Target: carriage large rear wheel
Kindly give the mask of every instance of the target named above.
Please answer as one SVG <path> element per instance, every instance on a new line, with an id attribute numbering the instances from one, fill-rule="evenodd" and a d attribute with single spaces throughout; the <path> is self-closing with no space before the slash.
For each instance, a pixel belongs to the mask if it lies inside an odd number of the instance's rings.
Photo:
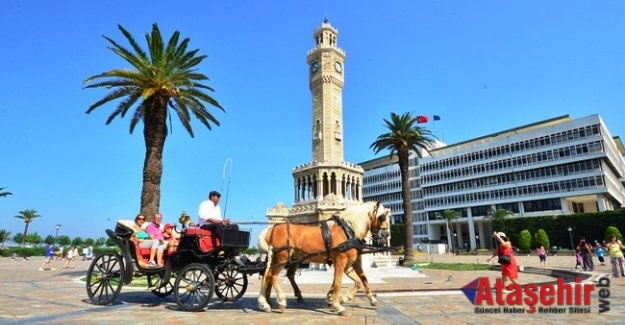
<path id="1" fill-rule="evenodd" d="M 174 295 L 181 310 L 188 311 L 202 311 L 208 304 L 214 290 L 215 284 L 213 274 L 205 264 L 193 263 L 186 266 L 179 271 L 174 284 Z"/>
<path id="2" fill-rule="evenodd" d="M 247 274 L 240 272 L 230 265 L 216 271 L 215 282 L 215 292 L 218 298 L 222 299 L 224 301 L 235 301 L 241 298 L 246 291 L 248 284 Z"/>
<path id="3" fill-rule="evenodd" d="M 107 305 L 113 303 L 122 288 L 123 282 L 124 267 L 121 256 L 115 253 L 109 252 L 99 254 L 92 262 L 87 272 L 86 287 L 89 298 L 94 304 L 101 305 Z"/>
<path id="4" fill-rule="evenodd" d="M 162 283 L 164 274 L 159 273 L 154 274 L 147 274 L 147 282 L 150 289 L 153 294 L 159 297 L 165 297 L 173 293 L 174 285 L 173 287 L 174 280 L 170 278 L 168 282 L 165 284 Z"/>

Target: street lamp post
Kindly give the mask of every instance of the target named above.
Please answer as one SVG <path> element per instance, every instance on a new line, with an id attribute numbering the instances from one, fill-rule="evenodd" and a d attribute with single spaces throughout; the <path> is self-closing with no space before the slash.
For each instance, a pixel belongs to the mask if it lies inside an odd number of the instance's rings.
<path id="1" fill-rule="evenodd" d="M 481 248 L 480 245 L 479 239 L 479 235 L 475 235 L 476 243 L 477 248 L 479 249 Z"/>
<path id="2" fill-rule="evenodd" d="M 58 232 L 61 227 L 61 224 L 56 224 L 55 229 L 56 229 L 55 236 L 55 244 L 58 244 Z"/>
<path id="3" fill-rule="evenodd" d="M 571 226 L 570 225 L 567 229 L 569 233 L 571 245 L 572 250 L 575 250 L 572 237 L 572 230 L 573 230 Z"/>
<path id="4" fill-rule="evenodd" d="M 454 247 L 455 245 L 454 250 L 455 251 L 453 252 L 458 253 L 458 246 L 457 237 L 457 233 L 453 233 L 454 240 L 453 243 Z"/>

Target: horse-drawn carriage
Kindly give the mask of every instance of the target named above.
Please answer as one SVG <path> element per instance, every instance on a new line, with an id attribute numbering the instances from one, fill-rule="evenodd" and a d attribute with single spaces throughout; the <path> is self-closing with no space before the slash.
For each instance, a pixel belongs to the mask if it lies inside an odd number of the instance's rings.
<path id="1" fill-rule="evenodd" d="M 112 303 L 118 296 L 124 284 L 130 284 L 136 274 L 146 274 L 149 291 L 162 298 L 173 293 L 179 308 L 186 311 L 201 311 L 206 307 L 214 292 L 222 300 L 235 301 L 242 297 L 248 286 L 247 275 L 264 271 L 265 263 L 261 261 L 253 262 L 240 260 L 238 255 L 249 246 L 250 231 L 225 228 L 219 239 L 211 231 L 196 227 L 184 228 L 181 232 L 177 250 L 170 255 L 164 254 L 164 267 L 150 268 L 145 266 L 150 253 L 150 248 L 142 248 L 132 238 L 133 231 L 132 227 L 119 221 L 114 231 L 107 228 L 106 233 L 119 247 L 121 254 L 114 252 L 101 253 L 95 257 L 88 270 L 86 284 L 88 296 L 94 304 L 105 305 Z"/>
<path id="2" fill-rule="evenodd" d="M 387 224 L 390 211 L 375 202 L 368 202 L 360 205 L 348 207 L 331 218 L 314 223 L 301 224 L 288 222 L 269 226 L 259 237 L 259 249 L 268 253 L 267 260 L 251 262 L 239 260 L 239 254 L 249 246 L 250 231 L 226 228 L 221 236 L 221 241 L 210 231 L 195 227 L 183 228 L 177 251 L 169 256 L 164 256 L 164 267 L 154 268 L 143 267 L 150 253 L 149 249 L 143 249 L 132 239 L 133 227 L 119 222 L 115 230 L 105 231 L 121 250 L 121 254 L 110 252 L 99 254 L 89 267 L 86 282 L 88 296 L 94 304 L 104 305 L 112 303 L 118 295 L 123 285 L 132 282 L 135 270 L 146 275 L 149 288 L 156 296 L 166 296 L 173 293 L 180 309 L 188 311 L 202 311 L 208 304 L 213 292 L 222 300 L 235 301 L 242 297 L 248 286 L 247 275 L 264 271 L 258 303 L 261 310 L 271 311 L 271 307 L 267 301 L 272 287 L 276 289 L 279 309 L 286 309 L 286 298 L 277 281 L 278 275 L 283 268 L 288 268 L 287 276 L 299 301 L 303 300 L 301 293 L 294 280 L 295 271 L 301 262 L 332 263 L 334 268 L 333 284 L 326 298 L 340 315 L 345 313 L 340 301 L 353 299 L 358 289 L 364 286 L 366 294 L 372 305 L 376 304 L 375 296 L 368 286 L 368 282 L 364 274 L 360 255 L 391 250 L 389 246 L 365 244 L 365 237 L 370 233 L 373 239 L 378 238 L 383 224 Z M 341 297 L 341 279 L 344 272 L 356 283 L 347 297 Z"/>

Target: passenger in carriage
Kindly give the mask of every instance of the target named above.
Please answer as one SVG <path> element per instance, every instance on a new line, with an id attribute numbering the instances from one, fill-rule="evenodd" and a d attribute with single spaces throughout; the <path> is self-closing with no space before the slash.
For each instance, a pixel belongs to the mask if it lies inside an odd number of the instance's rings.
<path id="1" fill-rule="evenodd" d="M 215 236 L 216 236 L 221 240 L 221 235 L 223 232 L 224 227 L 238 229 L 237 225 L 231 223 L 230 219 L 224 219 L 219 204 L 221 194 L 216 191 L 211 191 L 207 200 L 201 202 L 198 212 L 199 218 L 198 224 L 201 228 L 211 230 Z"/>
<path id="2" fill-rule="evenodd" d="M 158 240 L 151 239 L 149 234 L 144 230 L 145 226 L 145 222 L 146 218 L 142 215 L 137 215 L 135 219 L 135 224 L 133 227 L 134 232 L 132 236 L 132 239 L 139 243 L 140 248 L 150 248 L 150 256 L 148 264 L 146 266 L 141 260 L 140 262 L 141 266 L 146 267 L 157 267 L 155 260 L 158 250 L 160 244 Z"/>
<path id="3" fill-rule="evenodd" d="M 163 235 L 165 239 L 167 242 L 167 251 L 170 256 L 176 252 L 178 245 L 179 239 L 174 233 L 174 227 L 173 225 L 168 223 L 164 227 L 164 231 Z"/>
<path id="4" fill-rule="evenodd" d="M 149 234 L 150 238 L 156 242 L 157 249 L 156 254 L 156 262 L 157 266 L 161 267 L 164 265 L 163 258 L 163 251 L 167 248 L 167 244 L 163 235 L 163 229 L 161 224 L 162 220 L 162 216 L 160 213 L 156 213 L 152 221 L 144 230 Z M 153 259 L 151 255 L 151 263 L 153 263 Z M 154 265 L 148 265 L 152 267 Z"/>

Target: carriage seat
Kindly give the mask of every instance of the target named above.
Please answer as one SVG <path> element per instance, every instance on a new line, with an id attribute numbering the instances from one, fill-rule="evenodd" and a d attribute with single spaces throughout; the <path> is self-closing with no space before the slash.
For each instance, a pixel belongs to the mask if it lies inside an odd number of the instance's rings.
<path id="1" fill-rule="evenodd" d="M 138 241 L 131 239 L 130 241 L 134 246 L 134 250 L 137 255 L 137 259 L 141 259 L 146 265 L 149 261 L 151 250 L 150 248 L 141 248 Z M 117 226 L 128 231 L 132 234 L 134 234 L 134 220 L 117 220 Z M 165 261 L 168 255 L 167 249 L 165 249 L 163 253 L 163 257 Z M 180 237 L 180 234 L 174 231 L 174 237 Z"/>
<path id="2" fill-rule="evenodd" d="M 199 227 L 190 227 L 183 229 L 181 243 L 184 239 L 184 237 L 196 237 L 197 239 L 198 246 L 202 252 L 206 253 L 217 247 L 221 246 L 220 240 L 212 231 L 207 229 L 203 229 Z"/>

